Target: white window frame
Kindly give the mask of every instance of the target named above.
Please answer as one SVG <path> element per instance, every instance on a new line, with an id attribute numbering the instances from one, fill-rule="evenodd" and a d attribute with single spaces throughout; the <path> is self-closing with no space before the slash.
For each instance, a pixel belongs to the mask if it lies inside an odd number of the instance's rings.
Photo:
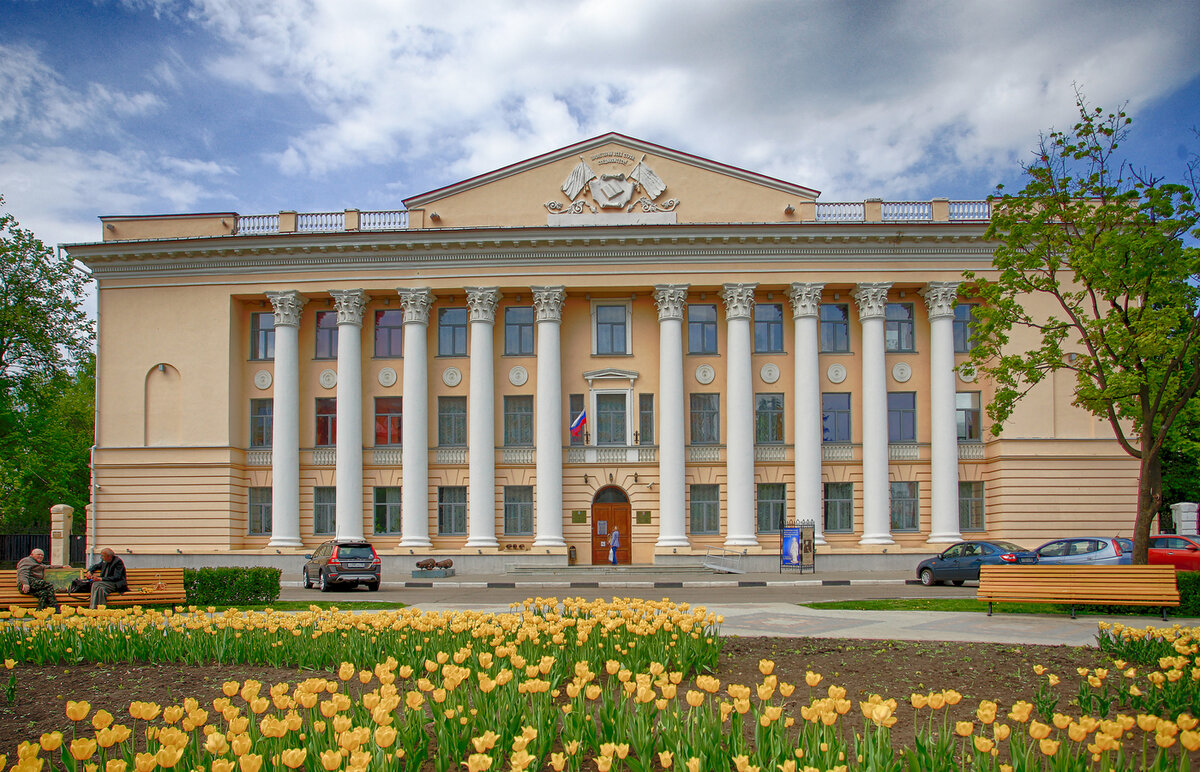
<path id="1" fill-rule="evenodd" d="M 602 389 L 590 389 L 589 394 L 589 416 L 588 421 L 591 426 L 590 438 L 592 445 L 604 447 L 629 447 L 633 445 L 632 432 L 634 427 L 630 407 L 632 403 L 633 387 L 623 389 L 618 388 Z M 599 416 L 597 406 L 598 402 L 597 395 L 619 394 L 623 396 L 625 401 L 625 445 L 600 445 L 599 440 Z"/>
<path id="2" fill-rule="evenodd" d="M 629 356 L 633 355 L 632 346 L 632 301 L 627 299 L 613 298 L 606 299 L 605 298 L 591 299 L 591 324 L 592 356 Z M 625 353 L 599 354 L 597 330 L 598 318 L 598 310 L 599 306 L 622 306 L 625 310 Z"/>

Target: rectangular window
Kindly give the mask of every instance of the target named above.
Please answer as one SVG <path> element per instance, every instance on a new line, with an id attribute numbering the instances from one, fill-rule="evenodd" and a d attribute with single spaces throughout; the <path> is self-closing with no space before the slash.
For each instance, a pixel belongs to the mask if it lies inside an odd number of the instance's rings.
<path id="1" fill-rule="evenodd" d="M 914 326 L 914 308 L 912 303 L 887 303 L 885 310 L 885 351 L 890 352 L 910 352 L 915 350 Z"/>
<path id="2" fill-rule="evenodd" d="M 467 442 L 466 397 L 438 397 L 438 446 L 464 446 Z"/>
<path id="3" fill-rule="evenodd" d="M 979 531 L 984 530 L 984 481 L 959 481 L 959 505 L 960 531 Z"/>
<path id="4" fill-rule="evenodd" d="M 268 448 L 272 447 L 273 425 L 273 399 L 250 399 L 250 448 Z"/>
<path id="5" fill-rule="evenodd" d="M 717 354 L 717 309 L 715 304 L 688 304 L 688 354 Z"/>
<path id="6" fill-rule="evenodd" d="M 851 443 L 851 395 L 847 393 L 822 393 L 822 420 L 823 442 L 832 443 Z"/>
<path id="7" fill-rule="evenodd" d="M 762 483 L 757 485 L 757 523 L 758 533 L 778 533 L 782 527 L 786 512 L 786 486 L 782 483 Z"/>
<path id="8" fill-rule="evenodd" d="M 336 398 L 315 398 L 315 438 L 314 447 L 320 447 L 336 445 Z"/>
<path id="9" fill-rule="evenodd" d="M 981 422 L 981 404 L 979 392 L 957 392 L 956 397 L 956 411 L 957 437 L 960 442 L 978 442 L 982 441 Z"/>
<path id="10" fill-rule="evenodd" d="M 317 311 L 315 322 L 315 359 L 334 359 L 337 355 L 337 344 L 338 338 L 337 315 L 335 311 Z"/>
<path id="11" fill-rule="evenodd" d="M 401 534 L 401 496 L 402 488 L 398 486 L 374 487 L 374 533 L 379 534 Z"/>
<path id="12" fill-rule="evenodd" d="M 522 355 L 529 356 L 534 354 L 534 309 L 530 307 L 510 307 L 505 309 L 504 348 L 504 355 Z"/>
<path id="13" fill-rule="evenodd" d="M 690 531 L 692 535 L 713 534 L 720 534 L 719 486 L 714 484 L 692 484 L 690 488 Z"/>
<path id="14" fill-rule="evenodd" d="M 596 353 L 600 355 L 621 355 L 629 353 L 627 342 L 627 305 L 598 305 L 595 310 L 596 316 Z"/>
<path id="15" fill-rule="evenodd" d="M 533 535 L 533 486 L 504 486 L 504 535 L 516 536 Z"/>
<path id="16" fill-rule="evenodd" d="M 690 413 L 691 445 L 720 444 L 720 435 L 719 394 L 707 393 L 693 393 L 689 395 L 690 401 Z"/>
<path id="17" fill-rule="evenodd" d="M 275 327 L 275 317 L 273 313 L 251 313 L 251 359 L 258 360 L 270 360 L 274 358 Z"/>
<path id="18" fill-rule="evenodd" d="M 504 446 L 533 446 L 533 397 L 526 395 L 504 396 Z"/>
<path id="19" fill-rule="evenodd" d="M 783 304 L 765 303 L 754 305 L 754 337 L 755 353 L 778 353 L 784 351 L 783 340 Z"/>
<path id="20" fill-rule="evenodd" d="M 824 531 L 850 533 L 854 530 L 853 515 L 853 483 L 845 482 L 824 484 Z"/>
<path id="21" fill-rule="evenodd" d="M 269 535 L 272 530 L 271 514 L 272 510 L 272 487 L 249 487 L 248 531 L 249 535 Z"/>
<path id="22" fill-rule="evenodd" d="M 646 445 L 650 445 L 654 444 L 654 394 L 639 394 L 639 444 Z"/>
<path id="23" fill-rule="evenodd" d="M 596 441 L 598 445 L 626 445 L 627 407 L 625 394 L 607 394 L 601 393 L 596 395 Z"/>
<path id="24" fill-rule="evenodd" d="M 822 303 L 819 310 L 820 326 L 820 349 L 822 353 L 844 353 L 850 351 L 849 308 L 847 304 L 826 304 Z"/>
<path id="25" fill-rule="evenodd" d="M 439 535 L 466 535 L 467 488 L 463 486 L 443 486 L 438 488 L 438 529 Z"/>
<path id="26" fill-rule="evenodd" d="M 403 350 L 403 311 L 398 309 L 376 310 L 374 316 L 375 327 L 374 336 L 374 356 L 380 358 L 401 357 Z"/>
<path id="27" fill-rule="evenodd" d="M 313 487 L 313 534 L 334 534 L 335 524 L 336 498 L 336 487 L 330 486 Z"/>
<path id="28" fill-rule="evenodd" d="M 909 443 L 916 442 L 916 417 L 915 392 L 888 392 L 888 443 Z"/>
<path id="29" fill-rule="evenodd" d="M 449 308 L 438 310 L 438 356 L 467 356 L 468 313 L 466 308 Z"/>
<path id="30" fill-rule="evenodd" d="M 974 331 L 975 318 L 974 313 L 977 304 L 964 303 L 955 306 L 953 324 L 954 349 L 955 353 L 966 353 L 972 351 L 973 347 L 969 339 Z"/>
<path id="31" fill-rule="evenodd" d="M 782 444 L 784 440 L 784 395 L 779 393 L 756 394 L 755 415 L 755 443 L 760 444 Z"/>
<path id="32" fill-rule="evenodd" d="M 375 397 L 375 446 L 402 445 L 402 397 Z"/>
<path id="33" fill-rule="evenodd" d="M 919 490 L 917 482 L 890 482 L 890 515 L 892 531 L 919 531 L 919 519 L 918 498 Z"/>
<path id="34" fill-rule="evenodd" d="M 568 401 L 568 406 L 567 425 L 569 428 L 576 418 L 585 410 L 583 394 L 569 394 Z M 573 446 L 585 445 L 588 433 L 587 425 L 585 423 L 581 430 L 573 434 L 569 432 L 569 444 Z"/>

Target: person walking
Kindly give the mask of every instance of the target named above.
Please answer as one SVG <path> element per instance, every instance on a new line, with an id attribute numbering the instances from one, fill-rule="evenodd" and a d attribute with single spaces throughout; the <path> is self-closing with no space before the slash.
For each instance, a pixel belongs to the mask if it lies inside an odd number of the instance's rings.
<path id="1" fill-rule="evenodd" d="M 619 530 L 614 528 L 611 533 L 610 538 L 610 561 L 612 565 L 617 565 L 618 563 L 617 551 L 620 545 L 620 534 Z"/>
<path id="2" fill-rule="evenodd" d="M 44 550 L 35 547 L 28 556 L 17 562 L 17 582 L 19 592 L 37 597 L 39 610 L 52 606 L 56 612 L 60 610 L 56 597 L 54 586 L 45 579 Z"/>
<path id="3" fill-rule="evenodd" d="M 105 547 L 100 552 L 101 560 L 88 568 L 88 578 L 92 579 L 91 586 L 90 608 L 94 609 L 105 604 L 108 596 L 113 592 L 122 593 L 128 590 L 125 565 L 111 548 Z"/>

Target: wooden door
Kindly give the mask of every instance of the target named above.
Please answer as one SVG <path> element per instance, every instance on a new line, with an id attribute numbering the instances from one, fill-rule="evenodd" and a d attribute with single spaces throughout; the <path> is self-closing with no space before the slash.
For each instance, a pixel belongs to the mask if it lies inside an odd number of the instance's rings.
<path id="1" fill-rule="evenodd" d="M 630 539 L 631 535 L 631 506 L 624 494 L 617 489 L 610 488 L 602 490 L 592 505 L 592 564 L 596 565 L 610 563 L 610 538 L 614 530 L 619 531 L 617 558 L 617 564 L 629 564 L 631 559 Z"/>

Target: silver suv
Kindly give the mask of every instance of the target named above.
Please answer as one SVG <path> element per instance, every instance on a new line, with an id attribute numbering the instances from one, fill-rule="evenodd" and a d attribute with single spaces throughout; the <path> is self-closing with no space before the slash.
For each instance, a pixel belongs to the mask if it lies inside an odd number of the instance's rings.
<path id="1" fill-rule="evenodd" d="M 362 583 L 371 591 L 379 590 L 381 578 L 381 561 L 372 545 L 364 540 L 332 540 L 322 543 L 315 552 L 305 556 L 307 560 L 302 569 L 302 581 L 305 588 L 312 588 L 315 584 L 322 592 L 328 592 L 336 585 L 340 584 L 352 587 Z"/>

